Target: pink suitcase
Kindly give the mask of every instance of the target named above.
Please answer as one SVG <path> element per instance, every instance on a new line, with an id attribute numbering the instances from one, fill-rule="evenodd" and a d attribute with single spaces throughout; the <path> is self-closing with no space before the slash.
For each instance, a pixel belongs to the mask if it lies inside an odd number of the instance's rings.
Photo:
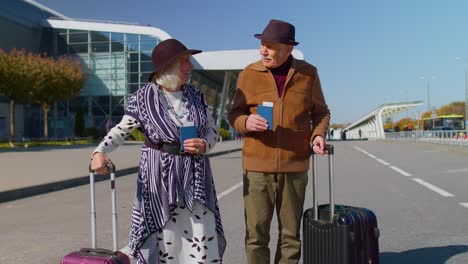
<path id="1" fill-rule="evenodd" d="M 130 260 L 128 256 L 117 250 L 117 222 L 116 201 L 115 178 L 115 166 L 112 164 L 107 164 L 110 170 L 112 203 L 112 216 L 113 238 L 113 250 L 109 250 L 96 247 L 96 214 L 95 203 L 94 172 L 89 168 L 90 178 L 91 204 L 91 224 L 92 248 L 83 248 L 79 250 L 68 254 L 61 259 L 61 264 L 130 264 Z"/>

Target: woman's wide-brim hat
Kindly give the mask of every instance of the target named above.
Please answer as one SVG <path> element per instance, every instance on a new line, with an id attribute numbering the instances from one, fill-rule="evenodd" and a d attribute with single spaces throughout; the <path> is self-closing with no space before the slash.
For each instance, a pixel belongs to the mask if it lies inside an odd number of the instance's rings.
<path id="1" fill-rule="evenodd" d="M 259 39 L 263 41 L 277 43 L 281 43 L 295 46 L 299 44 L 299 43 L 295 41 L 295 27 L 291 24 L 287 22 L 279 20 L 272 19 L 265 28 L 262 34 L 255 34 L 254 36 Z"/>
<path id="2" fill-rule="evenodd" d="M 168 39 L 161 42 L 153 49 L 152 56 L 152 61 L 154 68 L 148 79 L 149 83 L 151 81 L 156 73 L 163 69 L 167 66 L 172 62 L 179 56 L 186 54 L 190 54 L 192 55 L 197 54 L 202 52 L 202 50 L 189 49 L 179 41 L 175 39 Z"/>

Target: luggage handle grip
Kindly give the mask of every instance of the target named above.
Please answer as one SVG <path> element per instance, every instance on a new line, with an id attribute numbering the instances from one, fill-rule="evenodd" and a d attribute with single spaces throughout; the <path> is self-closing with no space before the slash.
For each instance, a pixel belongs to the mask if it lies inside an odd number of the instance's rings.
<path id="1" fill-rule="evenodd" d="M 116 169 L 114 164 L 110 162 L 108 162 L 104 165 L 108 168 L 110 174 L 111 173 L 115 173 L 115 171 Z M 89 166 L 89 173 L 94 173 L 95 171 L 91 169 L 91 163 Z"/>
<path id="2" fill-rule="evenodd" d="M 115 176 L 115 171 L 116 169 L 114 163 L 109 162 L 104 165 L 109 169 L 110 175 L 111 190 L 112 212 L 112 218 L 113 250 L 117 251 L 118 236 L 117 229 L 117 220 L 116 199 Z M 89 166 L 90 186 L 90 190 L 91 210 L 90 214 L 91 220 L 91 236 L 92 248 L 97 248 L 96 237 L 96 214 L 95 191 L 95 183 L 94 172 L 91 168 L 91 163 Z"/>
<path id="3" fill-rule="evenodd" d="M 331 224 L 335 213 L 334 190 L 334 174 L 333 169 L 334 167 L 333 162 L 334 150 L 334 146 L 330 144 L 326 144 L 324 149 L 328 152 L 329 178 L 329 191 L 330 211 L 329 220 Z M 317 176 L 316 178 L 317 170 L 317 156 L 313 151 L 312 160 L 312 170 L 313 192 L 313 198 L 314 216 L 314 220 L 318 220 L 318 203 L 317 180 Z"/>

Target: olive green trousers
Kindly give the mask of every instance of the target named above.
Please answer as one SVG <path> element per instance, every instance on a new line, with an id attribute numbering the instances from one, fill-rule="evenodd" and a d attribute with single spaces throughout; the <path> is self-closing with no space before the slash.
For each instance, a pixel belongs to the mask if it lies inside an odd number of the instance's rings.
<path id="1" fill-rule="evenodd" d="M 308 180 L 307 172 L 293 173 L 263 173 L 259 172 L 245 171 L 243 178 L 244 187 L 243 192 L 244 198 L 245 218 L 246 232 L 245 245 L 247 256 L 248 264 L 270 264 L 270 250 L 268 246 L 270 241 L 270 227 L 273 214 L 276 209 L 279 230 L 277 247 L 274 264 L 279 263 L 283 264 L 290 263 L 298 263 L 301 255 L 301 251 L 300 228 L 304 202 L 305 192 Z"/>

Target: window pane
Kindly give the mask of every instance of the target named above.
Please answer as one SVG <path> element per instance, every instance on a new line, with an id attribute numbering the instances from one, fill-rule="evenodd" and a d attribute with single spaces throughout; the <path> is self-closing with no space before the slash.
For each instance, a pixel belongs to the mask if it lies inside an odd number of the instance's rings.
<path id="1" fill-rule="evenodd" d="M 92 45 L 92 52 L 109 52 L 109 44 L 107 43 L 94 43 L 90 44 Z"/>
<path id="2" fill-rule="evenodd" d="M 138 44 L 140 43 L 136 42 L 128 42 L 127 45 L 128 50 L 131 51 L 137 51 L 139 50 L 138 48 Z"/>
<path id="3" fill-rule="evenodd" d="M 148 72 L 144 73 L 141 73 L 141 82 L 147 82 L 149 77 L 152 72 Z"/>
<path id="4" fill-rule="evenodd" d="M 140 45 L 140 50 L 143 51 L 152 51 L 155 46 L 155 42 L 154 41 L 152 42 L 144 41 L 146 42 L 141 42 Z"/>
<path id="5" fill-rule="evenodd" d="M 117 42 L 124 43 L 124 34 L 122 33 L 112 33 L 111 31 L 110 35 L 112 43 L 113 42 Z"/>
<path id="6" fill-rule="evenodd" d="M 141 61 L 152 61 L 152 51 L 145 51 L 140 53 L 141 55 Z"/>
<path id="7" fill-rule="evenodd" d="M 137 73 L 138 71 L 138 63 L 129 63 L 129 66 L 130 72 L 134 72 Z"/>
<path id="8" fill-rule="evenodd" d="M 138 84 L 131 84 L 130 83 L 129 88 L 130 93 L 134 93 L 137 89 L 138 91 L 139 86 Z"/>
<path id="9" fill-rule="evenodd" d="M 76 30 L 70 29 L 69 32 L 71 34 L 85 33 L 86 35 L 88 32 L 89 31 L 80 30 Z"/>
<path id="10" fill-rule="evenodd" d="M 59 56 L 61 54 L 66 54 L 67 52 L 67 48 L 68 46 L 65 39 L 63 39 L 60 35 L 57 39 L 58 52 Z"/>
<path id="11" fill-rule="evenodd" d="M 109 40 L 109 33 L 107 32 L 96 32 L 92 31 L 91 34 L 91 41 L 94 42 L 108 42 Z"/>
<path id="12" fill-rule="evenodd" d="M 140 41 L 147 41 L 154 42 L 154 44 L 157 40 L 156 37 L 145 35 L 140 35 Z"/>
<path id="13" fill-rule="evenodd" d="M 141 72 L 152 72 L 154 68 L 152 62 L 142 62 L 141 65 Z"/>
<path id="14" fill-rule="evenodd" d="M 129 78 L 129 82 L 132 83 L 138 83 L 139 81 L 139 74 L 137 73 L 133 73 L 128 75 L 130 76 Z"/>
<path id="15" fill-rule="evenodd" d="M 138 42 L 139 40 L 138 35 L 134 34 L 128 34 L 126 35 L 127 39 L 127 42 Z"/>
<path id="16" fill-rule="evenodd" d="M 129 53 L 129 61 L 132 62 L 138 62 L 139 58 L 139 54 L 137 53 Z"/>
<path id="17" fill-rule="evenodd" d="M 71 44 L 69 45 L 71 53 L 87 53 L 88 51 L 88 44 Z"/>
<path id="18" fill-rule="evenodd" d="M 77 34 L 69 34 L 69 43 L 84 43 L 88 42 L 88 34 L 86 33 L 79 33 Z"/>
<path id="19" fill-rule="evenodd" d="M 113 52 L 116 51 L 123 51 L 124 49 L 124 47 L 122 43 L 118 42 L 112 42 L 111 45 L 111 49 Z"/>

